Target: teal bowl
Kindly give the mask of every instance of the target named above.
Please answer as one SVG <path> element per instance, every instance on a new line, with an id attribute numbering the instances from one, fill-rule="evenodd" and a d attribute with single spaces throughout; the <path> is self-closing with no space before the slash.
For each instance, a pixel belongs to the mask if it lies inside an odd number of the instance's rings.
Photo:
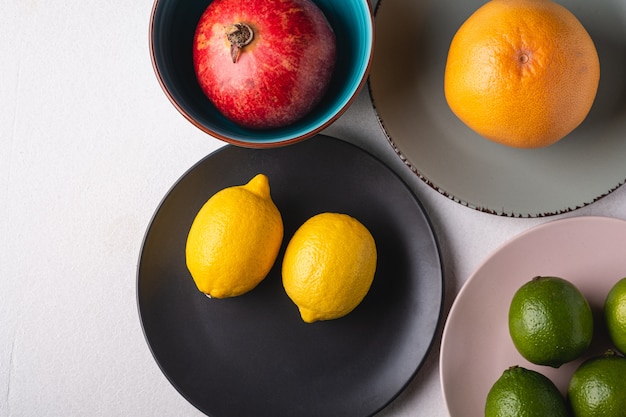
<path id="1" fill-rule="evenodd" d="M 313 0 L 323 12 L 335 33 L 337 44 L 337 59 L 330 85 L 322 101 L 305 117 L 288 126 L 274 129 L 258 130 L 241 127 L 223 116 L 203 93 L 197 82 L 193 66 L 192 52 L 193 38 L 198 20 L 212 0 L 156 0 L 152 9 L 149 33 L 150 51 L 153 67 L 161 87 L 171 102 L 182 115 L 198 128 L 211 136 L 229 143 L 245 147 L 262 148 L 281 146 L 297 142 L 313 136 L 331 124 L 346 111 L 366 83 L 372 59 L 374 42 L 374 22 L 372 6 L 368 0 Z"/>

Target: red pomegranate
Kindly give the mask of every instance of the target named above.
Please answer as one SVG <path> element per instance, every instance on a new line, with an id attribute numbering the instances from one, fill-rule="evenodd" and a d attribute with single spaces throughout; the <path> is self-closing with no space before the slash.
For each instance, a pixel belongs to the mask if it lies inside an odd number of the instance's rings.
<path id="1" fill-rule="evenodd" d="M 193 54 L 195 72 L 202 90 L 220 112 L 235 123 L 249 128 L 262 129 L 286 126 L 298 120 L 311 111 L 324 95 L 330 82 L 336 59 L 336 41 L 334 33 L 322 11 L 310 0 L 213 0 L 201 17 L 195 32 Z"/>

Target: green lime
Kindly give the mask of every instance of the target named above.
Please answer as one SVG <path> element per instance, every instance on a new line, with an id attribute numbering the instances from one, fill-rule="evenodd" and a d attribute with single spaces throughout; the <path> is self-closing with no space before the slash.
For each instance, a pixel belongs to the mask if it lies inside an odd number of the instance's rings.
<path id="1" fill-rule="evenodd" d="M 613 351 L 603 355 L 594 357 L 584 362 L 574 373 L 570 381 L 568 389 L 568 399 L 575 417 L 626 417 L 626 358 L 618 355 Z"/>
<path id="2" fill-rule="evenodd" d="M 518 289 L 514 295 L 510 306 L 508 319 L 510 335 L 516 348 L 523 357 L 534 364 L 551 366 L 556 368 L 581 356 L 589 347 L 593 334 L 593 317 L 589 304 L 581 292 L 570 282 L 560 277 L 535 277 Z"/>
<path id="3" fill-rule="evenodd" d="M 621 352 L 626 354 L 626 278 L 623 278 L 615 284 L 609 292 L 606 299 L 604 307 L 604 315 L 607 328 L 610 338 L 615 347 Z"/>
<path id="4" fill-rule="evenodd" d="M 564 417 L 568 416 L 566 401 L 551 380 L 541 373 L 518 366 L 514 366 L 504 371 L 500 378 L 495 382 L 488 393 L 485 408 L 485 417 Z"/>

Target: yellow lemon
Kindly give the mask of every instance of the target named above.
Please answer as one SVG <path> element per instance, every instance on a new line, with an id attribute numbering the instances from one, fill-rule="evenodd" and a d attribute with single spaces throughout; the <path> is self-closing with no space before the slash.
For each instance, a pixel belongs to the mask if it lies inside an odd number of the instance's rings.
<path id="1" fill-rule="evenodd" d="M 199 290 L 210 297 L 223 298 L 241 295 L 253 289 L 267 276 L 277 257 L 283 239 L 283 223 L 279 210 L 271 199 L 268 178 L 262 174 L 258 174 L 245 185 L 229 187 L 214 194 L 202 207 L 195 218 L 189 232 L 186 245 L 186 260 L 187 266 Z"/>
<path id="2" fill-rule="evenodd" d="M 333 213 L 322 213 L 308 219 L 294 234 L 285 251 L 282 268 L 283 286 L 288 296 L 297 306 L 304 321 L 309 323 L 319 320 L 330 320 L 345 316 L 357 307 L 369 291 L 376 270 L 377 254 L 374 238 L 366 227 L 354 218 L 345 214 Z"/>

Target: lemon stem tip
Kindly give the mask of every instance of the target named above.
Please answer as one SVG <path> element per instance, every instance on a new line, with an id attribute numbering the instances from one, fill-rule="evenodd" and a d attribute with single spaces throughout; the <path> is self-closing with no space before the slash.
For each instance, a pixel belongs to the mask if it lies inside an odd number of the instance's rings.
<path id="1" fill-rule="evenodd" d="M 264 198 L 270 198 L 270 191 L 268 178 L 263 174 L 258 174 L 250 180 L 245 186 L 249 191 L 260 196 Z"/>

